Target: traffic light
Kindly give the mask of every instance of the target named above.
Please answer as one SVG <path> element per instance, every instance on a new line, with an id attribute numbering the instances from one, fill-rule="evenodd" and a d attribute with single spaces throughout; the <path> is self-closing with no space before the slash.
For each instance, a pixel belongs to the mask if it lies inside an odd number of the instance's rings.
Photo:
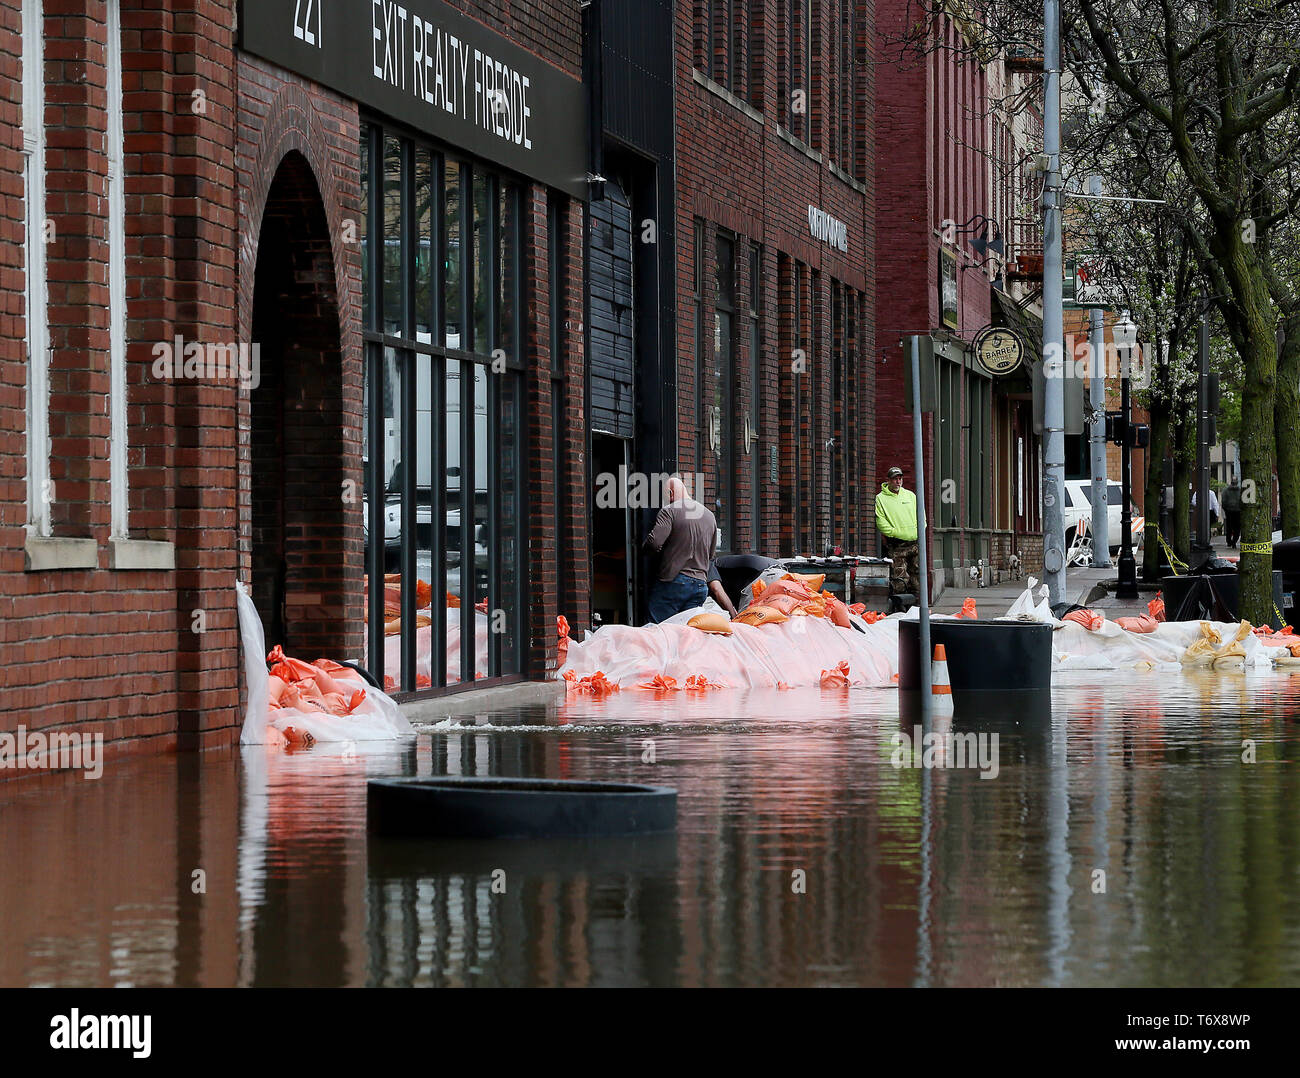
<path id="1" fill-rule="evenodd" d="M 1127 426 L 1123 413 L 1119 411 L 1105 413 L 1105 437 L 1106 441 L 1119 445 L 1123 444 Z"/>
<path id="2" fill-rule="evenodd" d="M 1127 430 L 1127 443 L 1130 448 L 1145 448 L 1149 446 L 1150 440 L 1150 433 L 1148 424 L 1129 424 Z"/>

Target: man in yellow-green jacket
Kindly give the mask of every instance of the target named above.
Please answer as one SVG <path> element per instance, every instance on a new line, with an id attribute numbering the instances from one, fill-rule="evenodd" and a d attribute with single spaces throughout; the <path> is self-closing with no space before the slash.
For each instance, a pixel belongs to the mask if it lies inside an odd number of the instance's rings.
<path id="1" fill-rule="evenodd" d="M 875 501 L 877 527 L 884 540 L 885 554 L 892 560 L 891 579 L 891 592 L 895 594 L 908 593 L 919 596 L 918 549 L 918 526 L 915 494 L 902 486 L 903 473 L 901 468 L 895 466 L 890 468 Z"/>

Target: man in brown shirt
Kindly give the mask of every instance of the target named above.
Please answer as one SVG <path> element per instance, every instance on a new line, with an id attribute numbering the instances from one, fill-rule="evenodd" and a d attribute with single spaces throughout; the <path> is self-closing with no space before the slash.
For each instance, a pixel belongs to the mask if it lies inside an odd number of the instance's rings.
<path id="1" fill-rule="evenodd" d="M 716 551 L 717 533 L 716 517 L 706 507 L 690 498 L 681 479 L 673 475 L 666 482 L 664 503 L 646 540 L 646 545 L 662 554 L 658 577 L 651 590 L 648 603 L 651 622 L 661 622 L 682 611 L 703 605 L 708 592 L 706 580 L 710 563 Z"/>

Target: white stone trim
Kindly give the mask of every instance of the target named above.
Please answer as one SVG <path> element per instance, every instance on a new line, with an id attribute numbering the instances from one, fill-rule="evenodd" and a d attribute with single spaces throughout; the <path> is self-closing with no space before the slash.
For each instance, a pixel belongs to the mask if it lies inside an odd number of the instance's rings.
<path id="1" fill-rule="evenodd" d="M 25 541 L 25 571 L 43 571 L 89 569 L 98 569 L 98 548 L 95 539 L 42 537 L 28 534 Z"/>
<path id="2" fill-rule="evenodd" d="M 114 537 L 110 541 L 109 568 L 116 570 L 141 570 L 170 571 L 175 569 L 175 550 L 173 542 L 142 540 Z"/>

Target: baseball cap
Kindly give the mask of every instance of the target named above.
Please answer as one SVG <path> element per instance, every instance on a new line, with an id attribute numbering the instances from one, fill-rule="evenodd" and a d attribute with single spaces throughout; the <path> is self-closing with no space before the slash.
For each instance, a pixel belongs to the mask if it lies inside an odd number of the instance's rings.
<path id="1" fill-rule="evenodd" d="M 887 473 L 887 478 L 891 478 L 895 476 L 902 476 L 903 472 L 900 467 L 894 466 L 889 469 Z"/>

